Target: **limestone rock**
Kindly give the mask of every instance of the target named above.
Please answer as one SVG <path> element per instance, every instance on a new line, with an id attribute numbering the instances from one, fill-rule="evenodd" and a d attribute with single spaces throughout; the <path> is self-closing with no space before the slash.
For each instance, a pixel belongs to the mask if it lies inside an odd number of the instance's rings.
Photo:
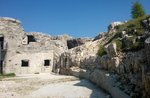
<path id="1" fill-rule="evenodd" d="M 116 31 L 115 27 L 119 25 L 121 25 L 125 23 L 123 22 L 115 22 L 111 23 L 108 27 L 108 33 L 111 33 Z"/>
<path id="2" fill-rule="evenodd" d="M 145 98 L 149 98 L 150 94 L 149 91 L 150 93 L 150 72 L 149 72 L 145 74 L 145 92 L 146 90 L 145 94 L 146 94 Z"/>
<path id="3" fill-rule="evenodd" d="M 93 40 L 94 41 L 100 39 L 105 36 L 106 32 L 102 32 L 98 34 Z"/>
<path id="4" fill-rule="evenodd" d="M 67 40 L 67 44 L 69 49 L 82 45 L 86 43 L 87 42 L 93 41 L 92 40 L 92 38 L 75 38 L 77 39 L 73 39 Z"/>
<path id="5" fill-rule="evenodd" d="M 109 64 L 110 66 L 109 67 L 111 68 L 107 68 L 112 70 L 113 70 L 113 71 L 117 69 L 119 66 L 119 62 L 120 64 L 119 59 L 118 57 L 114 57 L 112 58 L 111 59 L 111 63 Z"/>
<path id="6" fill-rule="evenodd" d="M 149 38 L 145 40 L 145 49 L 146 53 L 149 66 L 150 66 L 150 50 L 149 52 L 150 48 L 150 38 Z"/>
<path id="7" fill-rule="evenodd" d="M 110 63 L 110 57 L 107 55 L 105 55 L 101 57 L 100 60 L 100 64 L 102 67 L 103 68 L 108 70 L 108 67 Z"/>
<path id="8" fill-rule="evenodd" d="M 101 60 L 100 65 L 103 66 L 102 68 L 112 71 L 116 71 L 119 66 L 119 62 L 120 64 L 119 59 L 118 57 L 113 57 L 111 58 L 107 55 L 105 55 L 101 57 L 100 62 Z"/>
<path id="9" fill-rule="evenodd" d="M 136 41 L 136 37 L 132 36 L 125 36 L 122 41 L 124 46 L 128 48 L 126 49 L 130 49 L 133 45 L 133 43 L 134 45 Z"/>
<path id="10" fill-rule="evenodd" d="M 150 31 L 150 17 L 148 17 L 148 18 L 142 21 L 143 25 L 146 29 L 148 31 Z"/>
<path id="11" fill-rule="evenodd" d="M 114 57 L 117 56 L 116 43 L 113 43 L 109 44 L 106 48 L 107 53 L 110 57 Z"/>

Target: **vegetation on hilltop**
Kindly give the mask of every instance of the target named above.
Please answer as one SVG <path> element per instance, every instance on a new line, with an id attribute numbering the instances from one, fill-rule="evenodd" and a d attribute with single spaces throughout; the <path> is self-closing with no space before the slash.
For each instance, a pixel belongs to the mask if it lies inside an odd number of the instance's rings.
<path id="1" fill-rule="evenodd" d="M 145 12 L 141 4 L 136 0 L 133 4 L 132 7 L 131 14 L 133 19 L 134 19 L 145 16 Z"/>
<path id="2" fill-rule="evenodd" d="M 97 53 L 98 56 L 102 56 L 108 53 L 106 52 L 104 47 L 105 46 L 101 45 L 100 44 L 99 49 Z"/>
<path id="3" fill-rule="evenodd" d="M 116 43 L 117 49 L 117 51 L 127 52 L 128 51 L 137 51 L 143 48 L 144 46 L 144 39 L 143 41 L 142 37 L 145 33 L 146 29 L 144 25 L 143 24 L 143 20 L 144 20 L 150 17 L 150 15 L 145 16 L 134 19 L 130 20 L 127 22 L 121 25 L 119 25 L 115 27 L 116 31 L 117 32 L 114 32 L 106 34 L 107 37 L 104 42 L 105 42 L 103 46 L 101 44 L 97 53 L 98 56 L 101 56 L 107 54 L 104 52 L 106 52 L 104 48 L 103 47 L 108 44 L 111 43 Z M 125 35 L 127 35 L 127 37 L 122 37 Z M 124 31 L 127 34 L 123 34 Z M 127 43 L 130 43 L 128 46 Z"/>

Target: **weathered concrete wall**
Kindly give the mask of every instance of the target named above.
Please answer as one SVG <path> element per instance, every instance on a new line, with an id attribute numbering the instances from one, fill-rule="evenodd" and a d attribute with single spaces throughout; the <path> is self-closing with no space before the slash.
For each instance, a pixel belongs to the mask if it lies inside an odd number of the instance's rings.
<path id="1" fill-rule="evenodd" d="M 5 73 L 9 73 L 24 74 L 43 73 L 50 73 L 52 71 L 53 63 L 53 52 L 51 51 L 47 52 L 37 53 L 32 52 L 34 53 L 29 52 L 27 53 L 23 53 L 19 54 L 19 53 L 13 56 L 11 56 L 7 59 L 6 64 L 6 65 L 10 65 L 9 66 L 5 66 L 5 71 L 4 69 Z M 29 66 L 27 67 L 22 67 L 21 65 L 21 61 L 24 60 L 29 60 Z M 48 66 L 44 66 L 44 60 L 50 60 L 50 65 Z"/>
<path id="2" fill-rule="evenodd" d="M 0 60 L 3 60 L 3 64 L 2 65 L 4 74 L 5 73 L 9 73 L 24 74 L 35 73 L 39 72 L 46 73 L 44 72 L 50 73 L 52 69 L 53 63 L 53 47 L 56 46 L 56 48 L 60 48 L 55 45 L 57 44 L 53 44 L 53 46 L 48 44 L 48 41 L 43 38 L 42 41 L 37 42 L 39 41 L 32 42 L 32 40 L 29 44 L 28 34 L 25 32 L 24 31 L 20 24 L 21 24 L 21 22 L 15 19 L 11 18 L 3 17 L 5 18 L 0 18 L 0 37 L 2 37 L 4 38 L 3 45 L 4 49 L 1 49 L 1 56 L 4 57 Z M 29 67 L 21 67 L 21 64 L 22 60 L 29 60 Z M 50 65 L 51 66 L 44 66 L 44 60 L 51 60 Z M 5 51 L 5 56 L 2 56 L 2 52 Z M 34 40 L 34 35 L 33 38 Z M 47 38 L 48 40 L 48 37 Z"/>

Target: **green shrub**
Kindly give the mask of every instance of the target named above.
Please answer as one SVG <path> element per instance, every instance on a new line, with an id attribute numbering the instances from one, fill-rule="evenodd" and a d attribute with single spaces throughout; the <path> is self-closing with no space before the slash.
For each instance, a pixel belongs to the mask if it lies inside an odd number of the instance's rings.
<path id="1" fill-rule="evenodd" d="M 101 45 L 100 44 L 99 49 L 97 53 L 98 56 L 102 56 L 108 53 L 106 52 L 103 45 Z"/>
<path id="2" fill-rule="evenodd" d="M 122 49 L 122 41 L 118 39 L 116 39 L 112 42 L 116 43 L 116 45 L 117 51 L 121 51 Z"/>
<path id="3" fill-rule="evenodd" d="M 133 46 L 128 50 L 131 51 L 137 51 L 143 48 L 144 47 L 144 43 L 142 42 L 137 42 L 133 44 Z"/>
<path id="4" fill-rule="evenodd" d="M 125 52 L 132 51 L 137 51 L 143 48 L 144 48 L 144 42 L 137 41 L 139 42 L 136 42 L 132 45 L 130 47 L 126 47 L 122 50 Z"/>
<path id="5" fill-rule="evenodd" d="M 143 35 L 145 30 L 144 29 L 144 25 L 143 27 L 142 21 L 148 17 L 150 16 L 142 16 L 144 17 L 140 17 L 135 19 L 130 20 L 126 23 L 122 25 L 116 26 L 117 32 L 126 31 L 128 31 L 126 32 L 130 35 L 134 35 L 139 36 Z"/>
<path id="6" fill-rule="evenodd" d="M 133 19 L 144 16 L 145 14 L 145 12 L 141 4 L 136 0 L 133 4 L 132 6 L 131 15 L 132 13 L 132 18 L 135 18 Z"/>
<path id="7" fill-rule="evenodd" d="M 4 78 L 11 77 L 17 76 L 14 74 L 16 73 L 10 73 L 6 74 L 0 74 L 0 80 Z"/>
<path id="8" fill-rule="evenodd" d="M 7 74 L 2 75 L 8 77 L 12 77 L 16 76 L 15 73 L 9 73 Z"/>

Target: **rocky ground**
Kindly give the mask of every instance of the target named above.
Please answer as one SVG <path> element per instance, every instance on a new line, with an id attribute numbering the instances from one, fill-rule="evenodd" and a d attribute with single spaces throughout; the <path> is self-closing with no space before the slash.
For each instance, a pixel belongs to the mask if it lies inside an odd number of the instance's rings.
<path id="1" fill-rule="evenodd" d="M 51 74 L 37 74 L 31 75 L 31 74 L 29 75 L 17 75 L 16 77 L 10 78 L 6 78 L 1 81 L 0 82 L 0 98 L 110 98 L 110 96 L 106 93 L 88 81 L 83 79 L 84 80 L 79 80 L 78 78 L 71 76 L 67 76 Z"/>

